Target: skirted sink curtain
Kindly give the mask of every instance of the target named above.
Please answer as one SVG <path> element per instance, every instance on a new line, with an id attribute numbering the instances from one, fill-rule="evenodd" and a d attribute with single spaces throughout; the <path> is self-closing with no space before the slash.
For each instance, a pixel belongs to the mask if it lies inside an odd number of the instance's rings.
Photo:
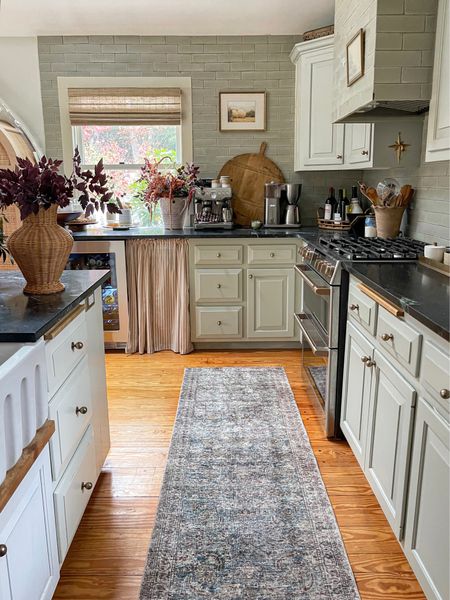
<path id="1" fill-rule="evenodd" d="M 181 354 L 187 354 L 193 350 L 190 332 L 189 301 L 189 254 L 188 241 L 180 239 L 139 239 L 127 241 L 126 251 L 129 300 L 129 334 L 127 348 L 128 353 L 152 353 L 168 349 Z"/>

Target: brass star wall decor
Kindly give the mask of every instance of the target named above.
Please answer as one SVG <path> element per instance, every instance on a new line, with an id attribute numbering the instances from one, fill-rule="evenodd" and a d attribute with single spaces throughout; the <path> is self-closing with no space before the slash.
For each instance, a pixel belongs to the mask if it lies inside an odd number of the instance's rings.
<path id="1" fill-rule="evenodd" d="M 411 145 L 406 143 L 401 139 L 401 132 L 399 132 L 398 135 L 397 139 L 394 144 L 390 145 L 389 144 L 389 148 L 393 148 L 397 156 L 397 162 L 400 163 L 401 159 L 402 153 L 406 151 L 406 148 Z"/>

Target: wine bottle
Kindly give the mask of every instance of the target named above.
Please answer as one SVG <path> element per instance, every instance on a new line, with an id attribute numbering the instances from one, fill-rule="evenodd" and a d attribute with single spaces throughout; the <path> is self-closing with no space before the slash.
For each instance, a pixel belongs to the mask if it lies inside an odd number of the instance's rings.
<path id="1" fill-rule="evenodd" d="M 331 220 L 334 216 L 335 211 L 336 207 L 336 199 L 334 195 L 334 188 L 330 186 L 329 191 L 329 195 L 325 202 L 324 217 L 327 220 Z"/>
<path id="2" fill-rule="evenodd" d="M 337 213 L 341 216 L 341 220 L 344 220 L 345 216 L 345 204 L 343 203 L 344 191 L 341 187 L 338 190 L 338 196 L 337 201 L 336 208 L 335 212 Z"/>
<path id="3" fill-rule="evenodd" d="M 340 211 L 341 216 L 342 220 L 347 220 L 347 209 L 349 205 L 349 201 L 346 194 L 346 190 L 344 187 L 342 190 L 342 197 Z"/>

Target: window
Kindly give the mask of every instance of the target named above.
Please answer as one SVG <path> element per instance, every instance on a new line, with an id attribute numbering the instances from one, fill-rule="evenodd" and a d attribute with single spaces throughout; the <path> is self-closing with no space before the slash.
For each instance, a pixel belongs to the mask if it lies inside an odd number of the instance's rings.
<path id="1" fill-rule="evenodd" d="M 79 146 L 83 167 L 91 167 L 102 157 L 116 194 L 122 196 L 132 204 L 135 220 L 144 225 L 150 225 L 149 213 L 139 200 L 133 197 L 136 189 L 134 185 L 139 176 L 145 157 L 160 158 L 167 156 L 177 163 L 192 161 L 191 78 L 131 78 L 58 78 L 59 95 L 64 158 L 65 165 L 69 165 L 74 147 Z M 158 215 L 154 213 L 154 223 L 158 225 Z"/>
<path id="2" fill-rule="evenodd" d="M 91 167 L 103 158 L 105 169 L 109 176 L 114 193 L 131 204 L 134 220 L 144 226 L 150 226 L 150 215 L 140 200 L 134 197 L 135 183 L 139 176 L 144 157 L 159 159 L 168 155 L 174 163 L 181 162 L 180 133 L 180 125 L 79 125 L 73 127 L 73 145 L 79 148 L 83 167 Z M 160 215 L 157 209 L 153 216 L 153 224 L 160 225 Z"/>

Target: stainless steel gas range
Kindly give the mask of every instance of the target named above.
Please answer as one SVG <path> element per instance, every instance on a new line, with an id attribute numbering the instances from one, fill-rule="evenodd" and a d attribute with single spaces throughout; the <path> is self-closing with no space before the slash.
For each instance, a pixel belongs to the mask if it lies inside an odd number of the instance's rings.
<path id="1" fill-rule="evenodd" d="M 303 353 L 304 367 L 313 382 L 319 398 L 324 408 L 326 433 L 328 437 L 341 437 L 339 425 L 346 329 L 348 289 L 349 276 L 344 267 L 346 262 L 374 262 L 413 261 L 423 254 L 424 243 L 406 238 L 399 238 L 395 240 L 384 240 L 377 238 L 352 238 L 340 234 L 333 236 L 325 236 L 316 238 L 301 249 L 301 262 L 295 268 L 303 283 L 303 300 L 301 313 L 295 315 L 301 331 L 304 345 L 313 352 Z"/>

